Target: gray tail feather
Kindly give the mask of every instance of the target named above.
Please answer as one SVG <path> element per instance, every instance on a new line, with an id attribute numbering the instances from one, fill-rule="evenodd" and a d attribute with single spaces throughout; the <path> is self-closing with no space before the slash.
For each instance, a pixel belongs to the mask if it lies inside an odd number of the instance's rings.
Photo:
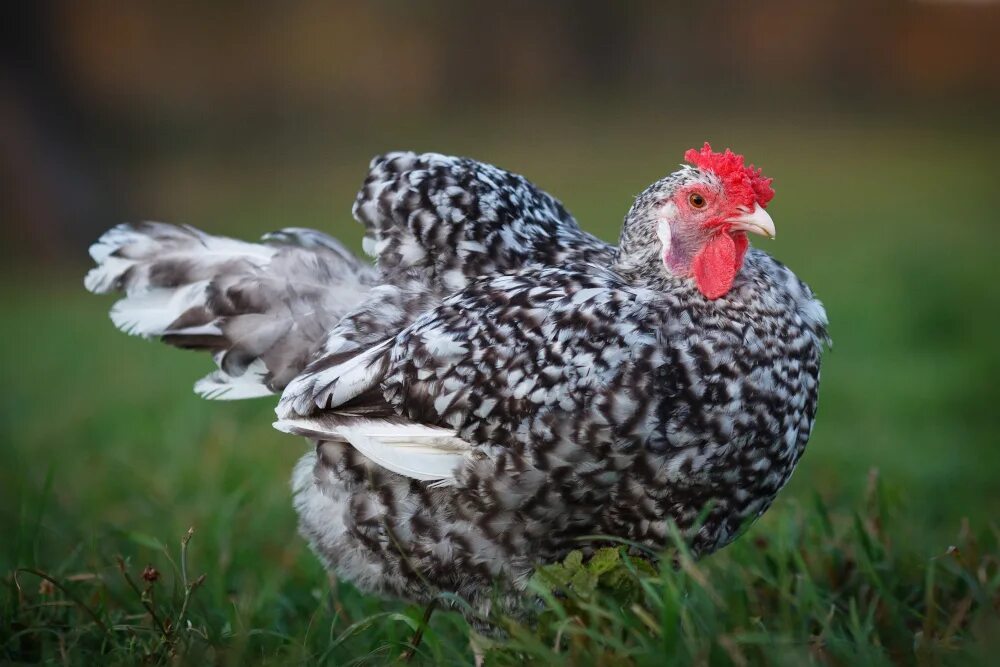
<path id="1" fill-rule="evenodd" d="M 130 334 L 159 339 L 174 346 L 211 352 L 219 369 L 198 382 L 194 387 L 202 397 L 217 399 L 249 398 L 277 393 L 306 366 L 315 351 L 342 316 L 361 302 L 375 283 L 377 273 L 334 239 L 314 230 L 286 229 L 265 236 L 259 244 L 209 235 L 190 227 L 146 222 L 120 225 L 106 232 L 89 250 L 97 266 L 88 273 L 84 285 L 93 293 L 123 292 L 125 297 L 112 306 L 111 317 L 117 327 Z"/>

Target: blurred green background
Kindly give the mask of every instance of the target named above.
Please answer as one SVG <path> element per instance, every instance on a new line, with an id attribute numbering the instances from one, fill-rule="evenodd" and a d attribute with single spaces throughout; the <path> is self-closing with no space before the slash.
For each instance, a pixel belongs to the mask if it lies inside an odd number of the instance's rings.
<path id="1" fill-rule="evenodd" d="M 776 508 L 820 494 L 835 505 L 857 498 L 873 467 L 899 501 L 914 545 L 927 554 L 940 553 L 964 517 L 982 527 L 1000 514 L 1000 375 L 997 222 L 1000 5 L 990 2 L 801 3 L 775 0 L 757 3 L 628 3 L 612 9 L 597 3 L 512 3 L 490 8 L 460 2 L 290 3 L 13 3 L 1 9 L 0 158 L 2 205 L 0 309 L 0 573 L 29 563 L 48 570 L 104 565 L 115 540 L 173 542 L 190 524 L 199 527 L 202 568 L 238 608 L 273 603 L 275 591 L 314 591 L 322 573 L 296 535 L 286 479 L 305 444 L 271 430 L 273 400 L 209 404 L 190 393 L 191 383 L 211 368 L 210 360 L 121 335 L 106 319 L 111 300 L 85 294 L 86 246 L 104 229 L 123 220 L 158 219 L 251 239 L 283 226 L 317 227 L 360 249 L 361 228 L 350 218 L 350 205 L 372 155 L 397 148 L 471 155 L 524 174 L 559 197 L 587 229 L 612 241 L 635 193 L 677 166 L 685 149 L 708 141 L 740 151 L 775 179 L 777 240 L 763 245 L 811 285 L 828 308 L 834 345 L 824 361 L 819 418 L 809 450 Z"/>

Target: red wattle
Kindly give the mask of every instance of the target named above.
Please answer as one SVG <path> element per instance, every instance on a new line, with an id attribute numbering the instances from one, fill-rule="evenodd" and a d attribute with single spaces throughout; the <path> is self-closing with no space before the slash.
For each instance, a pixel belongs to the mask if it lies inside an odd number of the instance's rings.
<path id="1" fill-rule="evenodd" d="M 726 233 L 719 233 L 712 238 L 693 259 L 692 268 L 697 287 L 707 299 L 717 299 L 727 294 L 741 266 L 748 246 L 748 241 L 744 232 L 733 235 Z"/>

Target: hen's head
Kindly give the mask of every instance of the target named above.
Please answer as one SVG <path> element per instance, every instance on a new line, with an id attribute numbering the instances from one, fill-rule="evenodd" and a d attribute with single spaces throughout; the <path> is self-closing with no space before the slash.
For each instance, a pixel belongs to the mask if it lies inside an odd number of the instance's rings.
<path id="1" fill-rule="evenodd" d="M 745 165 L 743 157 L 726 149 L 723 153 L 714 152 L 706 142 L 701 150 L 690 149 L 683 158 L 690 164 L 652 185 L 639 195 L 626 218 L 621 241 L 622 258 L 632 263 L 659 262 L 672 275 L 692 278 L 704 297 L 715 299 L 726 295 L 742 265 L 748 246 L 747 232 L 774 238 L 775 230 L 772 220 L 764 209 L 774 194 L 770 180 L 751 165 Z"/>

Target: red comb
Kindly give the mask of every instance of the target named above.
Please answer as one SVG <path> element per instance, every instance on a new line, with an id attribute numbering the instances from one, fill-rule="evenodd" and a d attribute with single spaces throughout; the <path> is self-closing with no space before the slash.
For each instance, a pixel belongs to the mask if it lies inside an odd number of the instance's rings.
<path id="1" fill-rule="evenodd" d="M 701 169 L 713 171 L 723 182 L 730 201 L 750 207 L 757 203 L 764 208 L 774 195 L 774 191 L 771 185 L 773 179 L 764 177 L 760 169 L 756 169 L 753 165 L 746 166 L 742 155 L 736 154 L 727 148 L 723 153 L 713 152 L 707 141 L 700 151 L 692 148 L 685 152 L 684 160 Z"/>

